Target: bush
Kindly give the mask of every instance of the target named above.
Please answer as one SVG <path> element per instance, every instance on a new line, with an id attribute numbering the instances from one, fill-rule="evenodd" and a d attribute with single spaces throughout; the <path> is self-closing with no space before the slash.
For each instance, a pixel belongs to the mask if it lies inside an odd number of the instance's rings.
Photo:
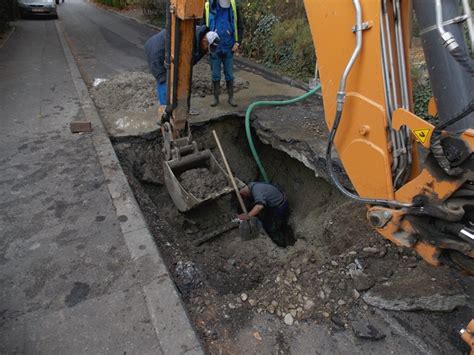
<path id="1" fill-rule="evenodd" d="M 0 33 L 2 33 L 6 31 L 9 27 L 9 22 L 15 20 L 17 13 L 18 9 L 17 8 L 17 1 L 15 0 L 1 0 L 0 3 Z"/>
<path id="2" fill-rule="evenodd" d="M 131 2 L 127 0 L 96 0 L 97 2 L 102 4 L 120 9 L 122 9 L 126 7 L 132 3 L 133 2 Z"/>
<path id="3" fill-rule="evenodd" d="M 240 2 L 245 28 L 245 32 L 242 50 L 243 55 L 252 58 L 281 73 L 304 80 L 314 77 L 315 55 L 312 37 L 306 17 L 303 2 L 299 0 L 288 2 L 284 0 L 272 0 L 252 1 L 248 0 Z"/>

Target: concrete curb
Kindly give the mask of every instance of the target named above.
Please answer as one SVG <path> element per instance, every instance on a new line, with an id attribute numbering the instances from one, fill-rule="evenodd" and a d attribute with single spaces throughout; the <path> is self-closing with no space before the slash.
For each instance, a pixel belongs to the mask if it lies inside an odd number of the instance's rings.
<path id="1" fill-rule="evenodd" d="M 202 346 L 193 328 L 174 284 L 168 272 L 135 198 L 109 139 L 98 112 L 90 96 L 67 42 L 61 24 L 56 20 L 57 33 L 67 61 L 72 79 L 80 100 L 85 116 L 92 122 L 93 130 L 92 137 L 97 156 L 107 183 L 108 188 L 126 244 L 128 248 L 137 276 L 161 350 L 165 354 L 203 354 Z"/>

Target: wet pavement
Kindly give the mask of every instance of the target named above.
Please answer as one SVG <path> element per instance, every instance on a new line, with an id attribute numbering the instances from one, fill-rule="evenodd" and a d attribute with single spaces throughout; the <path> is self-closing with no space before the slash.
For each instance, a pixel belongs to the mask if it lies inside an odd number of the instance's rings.
<path id="1" fill-rule="evenodd" d="M 145 280 L 142 273 L 149 272 L 149 265 L 138 265 L 139 259 L 132 258 L 121 229 L 126 215 L 117 217 L 102 169 L 90 134 L 72 135 L 69 130 L 69 122 L 84 115 L 59 38 L 54 20 L 25 20 L 17 23 L 16 31 L 0 52 L 0 121 L 2 128 L 0 135 L 0 280 L 0 353 L 8 354 L 17 353 L 77 354 L 82 353 L 110 354 L 125 353 L 158 354 L 163 353 L 141 284 Z M 161 277 L 162 288 L 173 289 L 166 278 Z"/>

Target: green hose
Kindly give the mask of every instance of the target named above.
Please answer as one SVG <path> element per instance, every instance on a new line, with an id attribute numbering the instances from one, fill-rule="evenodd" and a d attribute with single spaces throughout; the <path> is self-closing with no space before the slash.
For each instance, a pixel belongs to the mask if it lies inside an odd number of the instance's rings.
<path id="1" fill-rule="evenodd" d="M 267 106 L 279 106 L 290 105 L 304 100 L 315 93 L 320 90 L 321 86 L 318 84 L 317 86 L 306 93 L 298 97 L 291 99 L 287 100 L 275 101 L 258 101 L 251 104 L 248 106 L 245 117 L 245 124 L 246 134 L 249 146 L 254 159 L 257 165 L 261 175 L 265 182 L 269 183 L 270 181 L 261 161 L 255 147 L 252 136 L 250 126 L 250 117 L 253 110 L 258 107 Z"/>

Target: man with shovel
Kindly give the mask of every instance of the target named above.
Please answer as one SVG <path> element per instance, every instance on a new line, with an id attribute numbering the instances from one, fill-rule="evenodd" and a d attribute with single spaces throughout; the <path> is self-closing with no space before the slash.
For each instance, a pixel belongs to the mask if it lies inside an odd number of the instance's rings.
<path id="1" fill-rule="evenodd" d="M 288 202 L 284 194 L 278 188 L 271 184 L 260 182 L 251 182 L 240 190 L 240 196 L 253 206 L 248 215 L 242 214 L 238 216 L 242 221 L 252 217 L 257 217 L 261 222 L 265 231 L 270 237 L 274 243 L 281 247 L 295 244 L 288 225 L 289 207 Z"/>

